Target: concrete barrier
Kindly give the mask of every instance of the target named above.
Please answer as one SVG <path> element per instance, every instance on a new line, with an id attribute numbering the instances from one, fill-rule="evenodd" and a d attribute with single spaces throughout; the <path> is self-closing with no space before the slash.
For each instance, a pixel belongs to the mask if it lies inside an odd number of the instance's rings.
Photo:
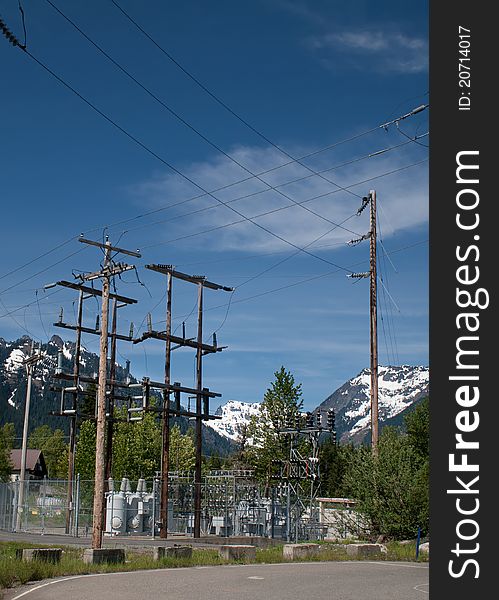
<path id="1" fill-rule="evenodd" d="M 383 544 L 359 543 L 355 543 L 346 545 L 347 556 L 362 558 L 369 557 L 381 557 L 381 555 L 387 552 L 386 548 Z"/>
<path id="2" fill-rule="evenodd" d="M 318 555 L 320 551 L 320 546 L 317 544 L 285 544 L 283 547 L 283 558 L 289 560 L 296 560 L 313 557 Z"/>
<path id="3" fill-rule="evenodd" d="M 429 542 L 425 542 L 425 543 L 420 544 L 419 548 L 419 552 L 425 554 L 429 554 Z"/>
<path id="4" fill-rule="evenodd" d="M 116 563 L 120 563 L 125 561 L 125 550 L 118 548 L 102 548 L 98 549 L 84 549 L 83 562 L 87 564 Z"/>
<path id="5" fill-rule="evenodd" d="M 226 560 L 256 560 L 256 550 L 255 546 L 249 545 L 222 545 L 219 550 L 219 556 Z"/>
<path id="6" fill-rule="evenodd" d="M 184 545 L 175 545 L 173 546 L 159 546 L 153 548 L 153 560 L 159 560 L 165 558 L 192 558 L 192 546 Z"/>
<path id="7" fill-rule="evenodd" d="M 60 562 L 62 552 L 62 548 L 30 548 L 28 549 L 21 549 L 17 550 L 17 558 L 29 562 L 36 560 L 47 562 L 56 563 Z"/>

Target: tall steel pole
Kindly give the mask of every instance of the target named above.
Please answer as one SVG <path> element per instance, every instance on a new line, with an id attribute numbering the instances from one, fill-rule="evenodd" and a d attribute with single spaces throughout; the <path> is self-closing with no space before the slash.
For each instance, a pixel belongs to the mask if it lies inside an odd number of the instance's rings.
<path id="1" fill-rule="evenodd" d="M 371 422 L 372 450 L 377 454 L 378 438 L 378 352 L 377 329 L 377 267 L 376 263 L 377 259 L 376 254 L 377 239 L 376 222 L 376 192 L 373 190 L 370 191 L 370 371 L 371 381 L 370 390 L 371 412 Z"/>
<path id="2" fill-rule="evenodd" d="M 37 361 L 42 358 L 41 354 L 34 355 L 34 343 L 32 340 L 31 345 L 29 358 L 24 361 L 24 365 L 26 369 L 27 377 L 27 384 L 25 406 L 22 444 L 21 457 L 20 480 L 17 506 L 16 531 L 21 530 L 25 490 L 26 470 L 27 441 L 29 422 L 30 405 L 32 384 L 32 374 Z"/>

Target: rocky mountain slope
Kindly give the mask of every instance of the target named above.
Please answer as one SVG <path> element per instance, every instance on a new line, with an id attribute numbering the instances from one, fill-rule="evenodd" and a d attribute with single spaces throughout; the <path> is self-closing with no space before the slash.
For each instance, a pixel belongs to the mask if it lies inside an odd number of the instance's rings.
<path id="1" fill-rule="evenodd" d="M 52 377 L 56 368 L 58 351 L 62 350 L 62 369 L 68 373 L 72 372 L 75 346 L 73 342 L 64 341 L 55 334 L 47 344 L 42 344 L 41 351 L 36 345 L 35 352 L 41 352 L 43 359 L 38 362 L 32 381 L 32 391 L 30 409 L 30 432 L 40 425 L 47 424 L 53 428 L 59 428 L 67 431 L 69 420 L 49 415 L 50 411 L 58 410 L 60 399 L 58 394 L 49 389 L 53 383 Z M 27 335 L 10 342 L 0 337 L 0 426 L 6 423 L 14 423 L 18 439 L 22 434 L 27 380 L 23 362 L 29 356 L 32 341 Z M 203 452 L 210 455 L 214 452 L 220 455 L 226 455 L 234 446 L 229 436 L 222 436 L 216 430 L 203 425 Z M 82 375 L 95 376 L 98 371 L 99 359 L 97 355 L 82 348 L 80 362 Z M 119 381 L 124 381 L 128 374 L 128 367 L 117 365 L 116 376 Z M 183 432 L 188 426 L 188 420 L 180 418 L 178 422 Z"/>
<path id="2" fill-rule="evenodd" d="M 422 366 L 404 366 L 380 366 L 378 383 L 379 397 L 378 402 L 380 425 L 402 422 L 402 415 L 429 393 L 429 368 Z M 351 441 L 358 444 L 370 434 L 370 378 L 369 369 L 364 369 L 361 373 L 349 380 L 324 400 L 315 410 L 327 411 L 330 407 L 336 411 L 336 427 L 338 439 L 344 442 Z M 259 403 L 247 403 L 231 400 L 219 408 L 217 412 L 223 418 L 209 424 L 217 433 L 237 442 L 239 426 L 250 420 L 251 415 L 258 411 Z M 395 418 L 401 414 L 401 419 Z"/>

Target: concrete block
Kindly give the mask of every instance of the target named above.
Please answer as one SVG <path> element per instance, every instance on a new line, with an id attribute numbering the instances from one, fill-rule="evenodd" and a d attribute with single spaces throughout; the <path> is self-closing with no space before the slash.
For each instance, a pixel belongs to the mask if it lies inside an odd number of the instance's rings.
<path id="1" fill-rule="evenodd" d="M 425 554 L 429 554 L 429 542 L 425 542 L 425 543 L 420 544 L 419 548 L 419 552 Z"/>
<path id="2" fill-rule="evenodd" d="M 60 562 L 62 552 L 62 548 L 31 548 L 29 549 L 21 549 L 17 550 L 17 558 L 29 562 L 36 560 L 47 562 L 56 563 Z"/>
<path id="3" fill-rule="evenodd" d="M 184 545 L 175 545 L 173 546 L 159 546 L 153 548 L 153 560 L 159 560 L 163 558 L 192 558 L 192 546 Z"/>
<path id="4" fill-rule="evenodd" d="M 377 557 L 381 557 L 381 555 L 386 553 L 386 548 L 383 544 L 361 543 L 355 543 L 346 545 L 347 556 L 362 558 L 371 557 L 375 558 Z"/>
<path id="5" fill-rule="evenodd" d="M 125 562 L 125 550 L 121 548 L 102 548 L 98 549 L 84 549 L 83 562 L 87 564 L 116 563 Z"/>
<path id="6" fill-rule="evenodd" d="M 318 555 L 320 551 L 320 546 L 317 544 L 285 544 L 283 547 L 283 558 L 289 560 L 296 560 L 313 557 Z"/>
<path id="7" fill-rule="evenodd" d="M 226 560 L 256 560 L 256 547 L 251 545 L 222 545 L 219 550 L 219 556 Z"/>

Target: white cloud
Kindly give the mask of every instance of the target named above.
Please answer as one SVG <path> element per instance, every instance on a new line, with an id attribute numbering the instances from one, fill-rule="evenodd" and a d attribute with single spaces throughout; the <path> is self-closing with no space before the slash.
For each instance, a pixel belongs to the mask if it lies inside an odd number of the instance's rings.
<path id="1" fill-rule="evenodd" d="M 319 54 L 323 63 L 329 67 L 340 68 L 345 65 L 349 67 L 354 66 L 359 69 L 375 69 L 379 72 L 396 73 L 418 73 L 426 71 L 428 67 L 428 42 L 422 37 L 412 37 L 399 32 L 393 32 L 362 30 L 351 30 L 324 34 L 312 37 L 308 41 L 309 46 Z"/>
<path id="2" fill-rule="evenodd" d="M 146 244 L 142 248 L 156 244 L 189 244 L 190 248 L 203 248 L 258 253 L 285 250 L 294 251 L 293 247 L 267 232 L 264 228 L 300 247 L 306 246 L 355 213 L 360 204 L 360 198 L 339 189 L 316 175 L 278 189 L 298 203 L 314 198 L 300 207 L 274 190 L 268 190 L 263 182 L 252 179 L 213 194 L 241 214 L 219 204 L 210 196 L 198 197 L 183 204 L 155 214 L 152 221 L 163 221 L 152 229 Z M 384 223 L 384 239 L 394 232 L 413 228 L 426 223 L 428 218 L 427 162 L 418 166 L 399 171 L 388 176 L 363 183 L 350 189 L 361 197 L 373 188 L 377 190 Z M 402 155 L 392 152 L 362 161 L 323 175 L 341 186 L 349 186 L 355 182 L 363 182 L 384 173 L 398 169 L 424 158 L 425 154 L 421 147 L 411 147 Z M 141 183 L 133 190 L 142 204 L 151 209 L 173 204 L 200 194 L 188 188 L 177 175 L 166 174 Z M 228 185 L 247 175 L 222 157 L 199 163 L 195 163 L 183 169 L 189 177 L 211 190 Z M 254 147 L 241 147 L 231 151 L 233 156 L 252 171 L 258 173 L 285 162 L 277 150 Z M 349 231 L 337 228 L 317 241 L 317 248 L 310 247 L 311 251 L 320 252 L 320 244 L 344 243 L 368 230 L 368 216 L 366 210 L 361 217 L 353 217 L 344 224 Z M 304 166 L 294 163 L 260 177 L 273 186 L 311 174 Z M 317 156 L 313 169 L 320 170 L 342 162 L 337 156 L 334 163 L 326 156 Z M 252 218 L 261 228 L 250 222 L 243 222 L 244 216 Z"/>

